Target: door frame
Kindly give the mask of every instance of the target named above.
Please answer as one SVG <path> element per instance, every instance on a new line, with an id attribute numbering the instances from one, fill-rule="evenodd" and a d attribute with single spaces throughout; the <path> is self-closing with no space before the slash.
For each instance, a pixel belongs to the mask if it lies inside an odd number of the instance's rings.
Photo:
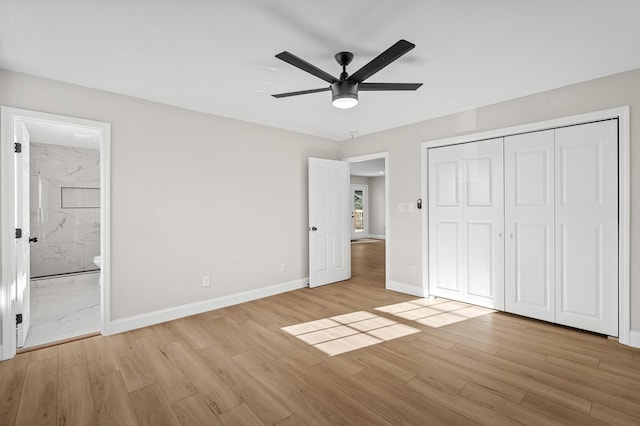
<path id="1" fill-rule="evenodd" d="M 363 194 L 363 234 L 360 238 L 368 238 L 369 234 L 369 204 L 368 200 L 369 192 L 368 185 L 362 184 L 356 184 L 350 183 L 350 189 L 351 211 L 353 215 L 355 210 L 354 201 L 353 195 L 355 190 L 361 190 Z M 355 240 L 354 239 L 355 232 L 353 220 L 350 229 L 350 234 L 351 240 Z"/>
<path id="2" fill-rule="evenodd" d="M 389 159 L 389 152 L 380 152 L 369 154 L 345 158 L 342 160 L 352 163 L 378 159 L 385 159 L 385 195 L 384 199 L 385 221 L 385 289 L 389 289 L 390 265 L 390 236 L 389 215 L 390 211 L 389 206 L 389 193 L 390 183 L 389 185 L 390 177 L 389 172 L 390 168 Z M 349 257 L 349 261 L 351 264 L 351 260 Z"/>
<path id="3" fill-rule="evenodd" d="M 619 334 L 618 339 L 620 343 L 631 346 L 640 347 L 640 332 L 631 332 L 630 291 L 630 114 L 629 106 L 621 107 L 554 119 L 448 138 L 422 142 L 421 146 L 422 168 L 421 184 L 423 201 L 428 199 L 428 149 L 438 147 L 476 141 L 573 125 L 584 124 L 590 122 L 617 118 L 619 123 L 618 146 L 618 236 L 619 254 L 618 267 L 619 303 L 618 322 Z M 429 295 L 428 266 L 428 210 L 423 208 L 422 219 L 422 285 L 424 293 Z"/>
<path id="4" fill-rule="evenodd" d="M 39 121 L 59 123 L 96 130 L 100 132 L 100 174 L 101 190 L 100 199 L 101 203 L 100 216 L 101 223 L 100 236 L 100 246 L 102 259 L 100 299 L 101 313 L 101 334 L 109 334 L 110 314 L 110 237 L 111 233 L 110 212 L 111 124 L 103 122 L 3 106 L 0 109 L 0 125 L 1 129 L 0 142 L 1 211 L 2 283 L 0 283 L 0 308 L 2 312 L 2 337 L 1 360 L 13 358 L 16 353 L 15 313 L 15 272 L 16 250 L 13 229 L 15 221 L 14 130 L 17 123 Z"/>

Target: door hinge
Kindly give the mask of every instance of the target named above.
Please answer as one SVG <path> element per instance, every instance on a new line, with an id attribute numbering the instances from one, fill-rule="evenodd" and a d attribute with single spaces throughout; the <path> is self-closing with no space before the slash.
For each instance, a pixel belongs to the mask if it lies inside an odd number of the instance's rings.
<path id="1" fill-rule="evenodd" d="M 22 151 L 22 144 L 20 143 L 15 143 L 14 145 L 14 149 L 15 153 L 21 153 Z"/>
<path id="2" fill-rule="evenodd" d="M 23 320 L 23 315 L 21 314 L 17 314 L 16 317 L 16 324 L 22 324 Z"/>
<path id="3" fill-rule="evenodd" d="M 15 238 L 18 239 L 22 238 L 22 229 L 20 228 L 16 228 L 15 231 Z"/>

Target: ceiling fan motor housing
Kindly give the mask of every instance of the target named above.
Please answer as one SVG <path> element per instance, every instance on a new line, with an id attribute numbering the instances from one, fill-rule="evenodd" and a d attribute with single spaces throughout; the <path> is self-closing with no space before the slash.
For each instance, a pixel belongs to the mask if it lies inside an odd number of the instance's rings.
<path id="1" fill-rule="evenodd" d="M 335 100 L 339 98 L 351 98 L 358 99 L 358 83 L 354 81 L 350 80 L 345 80 L 343 81 L 338 81 L 331 84 L 332 100 Z"/>

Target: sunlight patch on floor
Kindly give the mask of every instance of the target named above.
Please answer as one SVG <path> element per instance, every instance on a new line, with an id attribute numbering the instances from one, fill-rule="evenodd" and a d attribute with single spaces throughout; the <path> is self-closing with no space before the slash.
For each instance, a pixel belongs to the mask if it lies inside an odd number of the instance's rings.
<path id="1" fill-rule="evenodd" d="M 376 310 L 397 316 L 407 320 L 411 320 L 430 327 L 437 328 L 495 312 L 495 310 L 440 298 L 431 299 L 429 298 L 423 298 L 411 301 L 375 308 Z"/>
<path id="2" fill-rule="evenodd" d="M 420 330 L 365 311 L 358 311 L 346 314 L 285 327 L 282 330 L 326 353 L 331 356 L 340 354 L 419 332 Z"/>

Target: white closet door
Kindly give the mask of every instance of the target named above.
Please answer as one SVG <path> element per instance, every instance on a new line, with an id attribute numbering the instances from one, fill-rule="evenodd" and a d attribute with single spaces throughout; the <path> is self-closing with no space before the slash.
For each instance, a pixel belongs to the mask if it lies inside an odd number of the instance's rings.
<path id="1" fill-rule="evenodd" d="M 455 145 L 428 150 L 429 175 L 428 180 L 429 192 L 428 208 L 429 222 L 429 291 L 431 295 L 458 300 L 464 300 L 463 287 L 463 214 L 461 158 L 464 152 L 464 145 Z"/>
<path id="2" fill-rule="evenodd" d="M 504 226 L 503 211 L 503 139 L 499 138 L 490 140 L 433 149 L 429 150 L 429 260 L 430 294 L 468 302 L 498 309 L 504 309 L 504 254 L 503 231 Z"/>
<path id="3" fill-rule="evenodd" d="M 505 311 L 552 322 L 555 321 L 554 211 L 554 130 L 549 130 L 506 137 L 504 146 L 505 160 Z"/>
<path id="4" fill-rule="evenodd" d="M 556 250 L 556 322 L 566 325 L 614 336 L 618 336 L 618 234 L 617 221 L 618 215 L 617 156 L 617 119 L 557 129 L 555 134 Z"/>

